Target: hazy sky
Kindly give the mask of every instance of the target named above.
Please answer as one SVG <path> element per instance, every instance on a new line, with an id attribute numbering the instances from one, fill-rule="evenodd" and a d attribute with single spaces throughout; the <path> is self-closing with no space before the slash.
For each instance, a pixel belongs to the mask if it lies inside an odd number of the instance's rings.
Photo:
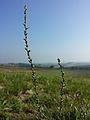
<path id="1" fill-rule="evenodd" d="M 27 1 L 21 0 L 0 0 L 0 63 L 17 62 L 27 62 L 27 58 L 26 53 L 24 49 L 23 32 L 23 16 L 24 18 L 23 12 L 23 8 L 25 3 L 27 3 L 28 11 L 28 25 L 30 28 L 28 31 L 29 39 L 28 37 L 29 43 L 29 47 L 31 50 L 34 63 L 35 62 L 53 62 L 55 63 L 58 57 L 62 59 L 63 62 L 90 62 L 90 0 L 25 0 Z"/>

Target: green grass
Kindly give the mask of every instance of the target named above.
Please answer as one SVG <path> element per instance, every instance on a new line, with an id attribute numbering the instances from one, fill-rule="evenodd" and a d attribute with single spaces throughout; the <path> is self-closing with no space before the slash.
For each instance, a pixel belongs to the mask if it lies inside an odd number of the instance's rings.
<path id="1" fill-rule="evenodd" d="M 60 74 L 61 74 L 59 70 L 50 69 L 38 69 L 37 71 L 36 69 L 37 86 L 37 90 L 39 94 L 38 96 L 39 98 L 39 103 L 41 106 L 41 120 L 90 120 L 90 71 L 79 70 L 75 71 L 65 70 L 65 84 L 63 96 L 63 100 L 62 105 L 63 105 L 61 113 L 59 112 L 60 102 Z M 15 69 L 17 70 L 6 69 L 8 70 L 2 69 L 0 73 L 0 120 L 37 120 L 37 110 L 32 81 L 31 71 L 27 70 L 21 70 Z"/>

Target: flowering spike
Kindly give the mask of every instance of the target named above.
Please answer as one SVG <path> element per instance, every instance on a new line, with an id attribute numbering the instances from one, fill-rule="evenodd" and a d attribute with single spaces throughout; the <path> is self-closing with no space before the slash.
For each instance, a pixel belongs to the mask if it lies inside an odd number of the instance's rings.
<path id="1" fill-rule="evenodd" d="M 32 81 L 35 95 L 36 99 L 36 102 L 38 110 L 38 120 L 40 119 L 40 113 L 41 115 L 40 111 L 40 107 L 41 108 L 39 104 L 38 94 L 37 89 L 36 82 L 36 78 L 35 74 L 34 67 L 32 60 L 32 58 L 30 54 L 30 51 L 28 47 L 27 34 L 27 29 L 29 29 L 29 27 L 27 27 L 27 8 L 25 4 L 24 9 L 24 25 L 23 23 L 24 29 L 24 39 L 25 45 L 25 49 L 27 53 L 28 61 L 30 63 L 32 74 Z"/>

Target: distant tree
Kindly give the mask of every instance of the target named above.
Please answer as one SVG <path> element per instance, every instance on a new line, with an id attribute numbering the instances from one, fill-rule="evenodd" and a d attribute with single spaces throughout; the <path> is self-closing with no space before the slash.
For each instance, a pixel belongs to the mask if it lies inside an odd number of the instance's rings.
<path id="1" fill-rule="evenodd" d="M 54 68 L 54 66 L 52 65 L 48 68 Z"/>

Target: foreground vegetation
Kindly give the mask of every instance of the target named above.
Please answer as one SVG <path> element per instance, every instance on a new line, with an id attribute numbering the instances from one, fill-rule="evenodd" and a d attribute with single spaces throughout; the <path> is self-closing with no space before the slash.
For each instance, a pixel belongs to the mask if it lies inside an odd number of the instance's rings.
<path id="1" fill-rule="evenodd" d="M 39 101 L 40 111 L 40 119 L 43 120 L 90 120 L 90 71 L 78 70 L 77 71 L 73 70 L 65 70 L 65 82 L 63 86 L 62 104 L 62 108 L 60 113 L 60 105 L 61 99 L 60 94 L 61 96 L 60 90 L 60 86 L 61 82 L 60 82 L 62 78 L 60 78 L 61 74 L 59 70 L 57 69 L 35 69 L 36 73 L 37 83 L 36 81 Z M 38 120 L 37 115 L 38 113 L 36 100 L 32 83 L 32 79 L 31 72 L 30 70 L 12 69 L 7 68 L 9 69 L 2 68 L 1 70 L 0 68 L 0 120 Z"/>

